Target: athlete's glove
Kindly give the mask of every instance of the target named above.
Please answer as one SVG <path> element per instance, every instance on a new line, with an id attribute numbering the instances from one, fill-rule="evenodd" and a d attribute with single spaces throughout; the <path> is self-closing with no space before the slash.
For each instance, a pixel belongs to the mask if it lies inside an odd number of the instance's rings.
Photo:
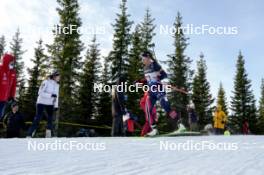
<path id="1" fill-rule="evenodd" d="M 162 80 L 168 77 L 166 72 L 163 70 L 160 71 L 159 80 Z"/>
<path id="2" fill-rule="evenodd" d="M 12 97 L 10 97 L 9 96 L 8 101 L 12 102 L 16 100 Z"/>
<path id="3" fill-rule="evenodd" d="M 56 94 L 52 94 L 51 97 L 56 98 L 57 98 L 57 95 Z"/>

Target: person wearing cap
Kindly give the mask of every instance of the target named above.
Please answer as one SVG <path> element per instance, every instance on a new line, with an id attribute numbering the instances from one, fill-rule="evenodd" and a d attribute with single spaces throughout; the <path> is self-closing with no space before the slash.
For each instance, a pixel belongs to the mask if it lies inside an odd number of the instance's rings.
<path id="1" fill-rule="evenodd" d="M 53 112 L 58 109 L 59 89 L 59 85 L 60 75 L 58 71 L 54 71 L 49 77 L 48 79 L 42 82 L 38 92 L 38 96 L 36 104 L 36 114 L 33 121 L 32 126 L 29 128 L 28 133 L 28 137 L 34 137 L 37 128 L 42 117 L 44 113 L 45 110 L 47 114 L 47 117 L 46 137 L 51 137 L 51 135 L 53 127 Z"/>
<path id="2" fill-rule="evenodd" d="M 144 79 L 139 82 L 142 83 L 146 84 L 149 88 L 148 95 L 146 99 L 145 97 L 145 108 L 144 112 L 148 119 L 151 130 L 151 131 L 146 135 L 151 136 L 158 134 L 155 117 L 156 114 L 152 112 L 155 107 L 157 101 L 159 101 L 161 106 L 165 111 L 170 118 L 175 119 L 177 120 L 178 118 L 177 114 L 175 110 L 171 108 L 170 104 L 166 96 L 166 93 L 164 88 L 161 82 L 163 79 L 167 78 L 167 74 L 166 73 L 153 57 L 151 52 L 147 51 L 146 51 L 141 54 L 142 61 L 144 65 Z"/>
<path id="3" fill-rule="evenodd" d="M 3 127 L 6 128 L 6 137 L 9 138 L 20 137 L 21 135 L 21 130 L 24 129 L 25 129 L 25 123 L 23 117 L 19 111 L 19 107 L 16 101 L 15 101 L 11 104 L 11 108 L 12 110 L 8 113 L 6 114 L 3 120 Z"/>
<path id="4" fill-rule="evenodd" d="M 16 84 L 17 86 L 16 79 L 16 73 L 14 65 L 15 59 L 15 58 L 13 55 L 9 54 L 4 54 L 1 60 L 0 67 L 0 121 L 4 115 L 5 109 L 6 106 L 8 102 L 10 102 L 14 101 L 16 93 Z"/>

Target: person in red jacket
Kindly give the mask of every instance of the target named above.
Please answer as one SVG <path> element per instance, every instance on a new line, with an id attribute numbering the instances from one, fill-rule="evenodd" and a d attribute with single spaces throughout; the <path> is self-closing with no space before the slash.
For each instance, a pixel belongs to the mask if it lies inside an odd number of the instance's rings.
<path id="1" fill-rule="evenodd" d="M 4 114 L 5 108 L 5 107 L 8 101 L 10 101 L 14 100 L 16 92 L 16 73 L 14 65 L 15 63 L 15 59 L 13 55 L 9 54 L 4 54 L 1 60 L 0 69 L 0 118 L 1 120 Z"/>
<path id="2" fill-rule="evenodd" d="M 248 135 L 250 133 L 248 120 L 244 120 L 242 128 L 242 131 L 244 135 Z"/>

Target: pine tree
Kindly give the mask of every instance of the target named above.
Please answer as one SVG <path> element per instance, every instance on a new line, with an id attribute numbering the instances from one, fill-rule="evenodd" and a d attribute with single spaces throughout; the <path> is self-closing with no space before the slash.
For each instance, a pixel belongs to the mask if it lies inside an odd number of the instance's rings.
<path id="1" fill-rule="evenodd" d="M 261 88 L 261 95 L 259 103 L 258 115 L 259 113 L 258 125 L 259 133 L 263 134 L 264 132 L 264 79 L 262 79 Z"/>
<path id="2" fill-rule="evenodd" d="M 73 26 L 77 29 L 81 26 L 81 20 L 79 16 L 79 5 L 77 0 L 57 0 L 59 6 L 57 9 L 59 16 L 60 24 L 57 30 L 53 30 L 54 36 L 54 40 L 52 45 L 48 45 L 48 50 L 51 55 L 52 63 L 53 67 L 59 71 L 61 76 L 60 83 L 60 97 L 59 101 L 60 111 L 60 117 L 71 116 L 75 110 L 74 105 L 77 98 L 77 87 L 79 75 L 78 71 L 81 67 L 81 58 L 80 54 L 83 48 L 83 45 L 80 39 L 80 35 L 77 30 L 66 31 L 70 33 L 67 34 L 62 31 L 62 28 L 67 27 Z"/>
<path id="3" fill-rule="evenodd" d="M 100 124 L 104 125 L 111 126 L 112 122 L 111 101 L 111 92 L 109 92 L 103 91 L 99 93 L 98 113 L 98 120 Z M 109 82 L 111 78 L 110 73 L 108 59 L 106 58 L 104 58 L 104 62 L 102 74 L 100 78 L 100 83 L 103 85 L 109 85 Z M 110 134 L 110 133 L 111 132 L 107 133 Z"/>
<path id="4" fill-rule="evenodd" d="M 149 8 L 147 8 L 146 11 L 143 22 L 140 25 L 140 30 L 142 46 L 141 46 L 143 51 L 152 50 L 153 50 L 155 45 L 153 41 L 153 37 L 157 34 L 154 33 L 154 31 L 156 27 L 153 23 L 154 23 L 155 19 L 151 17 L 151 13 Z"/>
<path id="5" fill-rule="evenodd" d="M 6 44 L 5 37 L 3 34 L 0 38 L 0 58 L 1 58 L 5 51 Z"/>
<path id="6" fill-rule="evenodd" d="M 135 29 L 135 31 L 132 35 L 132 46 L 129 53 L 129 58 L 128 62 L 130 66 L 128 68 L 128 80 L 131 84 L 134 81 L 139 79 L 143 77 L 143 65 L 139 57 L 142 51 L 142 44 L 140 36 L 139 26 L 137 25 Z"/>
<path id="7" fill-rule="evenodd" d="M 228 106 L 226 96 L 225 90 L 224 89 L 222 84 L 221 82 L 219 88 L 218 92 L 217 101 L 217 105 L 221 105 L 223 110 L 227 116 L 228 114 Z"/>
<path id="8" fill-rule="evenodd" d="M 96 43 L 96 37 L 92 38 L 92 42 L 87 51 L 85 58 L 84 68 L 83 69 L 80 80 L 79 100 L 80 114 L 81 116 L 84 120 L 86 123 L 88 119 L 95 118 L 96 116 L 96 109 L 98 106 L 98 92 L 94 92 L 94 88 L 93 88 L 95 83 L 99 83 L 98 78 L 99 80 L 99 72 L 101 67 L 100 62 L 100 51 L 98 48 L 99 44 Z"/>
<path id="9" fill-rule="evenodd" d="M 129 84 L 133 84 L 134 81 L 141 79 L 144 77 L 143 72 L 143 65 L 139 57 L 142 51 L 142 44 L 139 31 L 139 26 L 137 25 L 133 34 L 132 35 L 132 46 L 129 53 L 129 65 L 130 65 L 128 69 L 128 82 Z M 139 115 L 143 113 L 142 112 L 139 108 L 139 103 L 140 97 L 144 94 L 141 92 L 128 92 L 128 100 L 127 105 L 129 110 L 130 109 L 135 114 Z"/>
<path id="10" fill-rule="evenodd" d="M 21 79 L 18 89 L 17 94 L 18 98 L 17 99 L 19 105 L 20 111 L 24 113 L 26 108 L 27 103 L 26 96 L 26 92 L 25 79 Z"/>
<path id="11" fill-rule="evenodd" d="M 17 87 L 21 87 L 20 86 L 21 81 L 24 81 L 24 63 L 22 56 L 22 55 L 26 52 L 22 50 L 23 39 L 20 36 L 20 32 L 18 28 L 13 38 L 11 43 L 10 44 L 11 53 L 14 55 L 15 59 L 15 63 L 18 83 L 17 82 Z M 24 83 L 26 82 L 22 82 Z"/>
<path id="12" fill-rule="evenodd" d="M 170 83 L 181 88 L 183 88 L 188 91 L 189 91 L 191 87 L 191 83 L 190 82 L 193 72 L 190 68 L 190 65 L 192 61 L 185 55 L 185 51 L 187 47 L 188 43 L 187 42 L 188 38 L 186 38 L 181 28 L 182 26 L 182 18 L 179 12 L 178 12 L 174 26 L 176 31 L 174 37 L 174 44 L 175 49 L 173 54 L 169 56 L 168 66 L 170 75 Z M 171 94 L 171 99 L 172 105 L 176 107 L 177 111 L 181 113 L 181 118 L 183 119 L 183 123 L 187 125 L 187 116 L 186 107 L 189 102 L 189 97 L 184 94 L 174 92 Z"/>
<path id="13" fill-rule="evenodd" d="M 128 63 L 128 46 L 129 48 L 131 38 L 130 29 L 133 22 L 129 21 L 130 14 L 127 14 L 126 0 L 122 0 L 122 2 L 120 5 L 121 14 L 117 14 L 117 17 L 115 21 L 115 24 L 113 24 L 114 29 L 113 44 L 113 48 L 108 57 L 112 64 L 111 66 L 112 76 L 115 77 L 113 76 L 127 75 Z"/>
<path id="14" fill-rule="evenodd" d="M 34 58 L 30 60 L 33 64 L 33 68 L 28 68 L 29 79 L 27 85 L 28 83 L 28 88 L 26 89 L 25 98 L 26 104 L 24 105 L 25 107 L 24 111 L 31 120 L 34 116 L 35 112 L 35 106 L 38 94 L 38 90 L 41 83 L 48 75 L 47 70 L 49 66 L 49 60 L 47 56 L 45 55 L 44 51 L 43 42 L 41 38 L 37 43 L 36 41 L 37 46 L 34 50 Z"/>
<path id="15" fill-rule="evenodd" d="M 192 98 L 193 102 L 195 105 L 195 109 L 198 116 L 199 117 L 199 121 L 198 122 L 201 130 L 206 124 L 213 122 L 212 121 L 212 112 L 211 105 L 213 102 L 212 96 L 210 92 L 210 85 L 207 79 L 206 75 L 207 69 L 206 62 L 204 59 L 204 55 L 202 54 L 201 53 L 200 58 L 197 62 L 197 71 L 194 77 L 193 82 L 193 93 Z"/>
<path id="16" fill-rule="evenodd" d="M 251 80 L 249 80 L 248 75 L 245 69 L 245 61 L 243 57 L 241 52 L 239 52 L 238 58 L 236 66 L 236 73 L 234 81 L 234 86 L 233 95 L 231 98 L 231 108 L 233 113 L 231 117 L 230 118 L 230 123 L 233 128 L 236 132 L 242 132 L 242 127 L 245 120 L 247 120 L 248 121 L 251 132 L 255 133 L 256 131 L 256 124 L 257 120 L 256 113 L 255 101 L 254 97 L 253 92 L 251 89 Z"/>

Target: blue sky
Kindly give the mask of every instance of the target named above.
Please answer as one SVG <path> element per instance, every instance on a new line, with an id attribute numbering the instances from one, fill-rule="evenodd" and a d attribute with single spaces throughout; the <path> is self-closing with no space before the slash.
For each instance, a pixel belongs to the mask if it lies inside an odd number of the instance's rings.
<path id="1" fill-rule="evenodd" d="M 233 26 L 238 28 L 238 35 L 211 35 L 207 34 L 201 35 L 187 35 L 189 38 L 189 45 L 186 51 L 186 55 L 193 59 L 193 69 L 200 52 L 204 53 L 208 68 L 208 78 L 210 82 L 213 95 L 216 96 L 217 90 L 221 80 L 227 93 L 228 98 L 232 95 L 233 83 L 235 72 L 235 66 L 238 53 L 240 49 L 246 61 L 246 67 L 249 77 L 252 81 L 253 89 L 256 97 L 260 97 L 260 86 L 261 78 L 264 77 L 262 67 L 264 63 L 263 55 L 264 47 L 263 43 L 264 35 L 263 29 L 264 25 L 263 19 L 264 15 L 264 2 L 260 0 L 242 0 L 238 1 L 232 0 L 223 0 L 219 1 L 205 0 L 165 0 L 161 1 L 155 0 L 128 0 L 128 12 L 131 16 L 130 19 L 134 21 L 134 25 L 142 21 L 146 8 L 149 7 L 155 20 L 157 34 L 154 39 L 156 46 L 155 51 L 159 60 L 167 60 L 166 54 L 173 53 L 173 38 L 167 34 L 160 34 L 159 30 L 160 25 L 167 25 L 172 26 L 178 11 L 182 14 L 184 25 L 191 24 L 195 26 L 207 25 L 228 27 Z M 31 66 L 30 60 L 34 53 L 33 49 L 36 45 L 35 43 L 41 36 L 45 43 L 50 43 L 52 39 L 51 29 L 53 25 L 58 23 L 58 17 L 55 9 L 57 6 L 56 0 L 40 0 L 36 1 L 22 0 L 0 0 L 0 35 L 5 35 L 9 44 L 16 29 L 19 27 L 24 41 L 23 49 L 28 51 L 24 55 L 26 61 L 26 65 Z M 111 48 L 113 31 L 111 26 L 117 14 L 120 0 L 79 0 L 81 8 L 80 15 L 84 26 L 90 26 L 94 28 L 102 25 L 106 30 L 105 34 L 98 35 L 98 40 L 103 57 L 107 55 Z M 84 34 L 81 39 L 87 47 L 92 37 L 92 34 Z"/>

